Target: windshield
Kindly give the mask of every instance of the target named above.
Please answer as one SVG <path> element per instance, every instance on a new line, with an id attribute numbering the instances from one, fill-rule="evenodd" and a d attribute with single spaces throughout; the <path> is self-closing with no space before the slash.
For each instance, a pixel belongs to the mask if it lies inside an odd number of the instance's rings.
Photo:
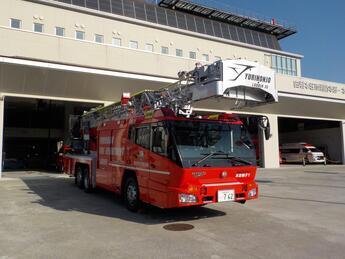
<path id="1" fill-rule="evenodd" d="M 255 148 L 250 139 L 248 133 L 243 125 L 239 125 L 227 124 L 223 122 L 183 121 L 171 121 L 171 129 L 175 139 L 178 150 L 181 156 L 183 167 L 190 167 L 194 166 L 207 167 L 222 167 L 241 166 L 248 165 L 247 161 L 256 166 L 256 155 Z"/>
<path id="2" fill-rule="evenodd" d="M 315 148 L 307 148 L 312 152 L 321 152 L 319 149 Z"/>

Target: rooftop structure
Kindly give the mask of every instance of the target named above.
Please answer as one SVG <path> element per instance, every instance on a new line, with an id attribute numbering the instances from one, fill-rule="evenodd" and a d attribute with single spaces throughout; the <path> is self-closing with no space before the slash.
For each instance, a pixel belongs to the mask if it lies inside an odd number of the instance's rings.
<path id="1" fill-rule="evenodd" d="M 276 36 L 279 40 L 289 36 L 297 32 L 295 28 L 291 27 L 286 27 L 282 25 L 276 23 L 275 19 L 269 20 L 271 21 L 260 20 L 256 18 L 230 12 L 224 11 L 217 9 L 205 6 L 186 0 L 161 0 L 159 3 L 160 6 L 196 15 L 223 22 L 245 27 L 256 30 L 272 34 Z"/>
<path id="2" fill-rule="evenodd" d="M 99 11 L 128 17 L 166 26 L 208 35 L 214 37 L 225 39 L 276 50 L 281 50 L 279 40 L 296 33 L 295 29 L 276 24 L 274 20 L 270 21 L 266 21 L 251 17 L 224 11 L 218 10 L 214 8 L 204 6 L 185 0 L 165 0 L 159 1 L 145 0 L 54 0 L 52 1 L 63 3 L 68 7 L 79 6 L 82 10 L 93 9 Z"/>

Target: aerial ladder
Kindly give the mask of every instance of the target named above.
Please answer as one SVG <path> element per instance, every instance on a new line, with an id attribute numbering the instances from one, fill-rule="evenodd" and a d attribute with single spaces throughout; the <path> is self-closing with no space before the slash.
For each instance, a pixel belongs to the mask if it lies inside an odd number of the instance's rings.
<path id="1" fill-rule="evenodd" d="M 203 65 L 197 63 L 195 69 L 188 72 L 182 71 L 177 74 L 179 78 L 177 82 L 166 87 L 156 90 L 145 90 L 132 96 L 128 93 L 124 93 L 120 102 L 103 107 L 96 108 L 84 114 L 81 118 L 81 127 L 87 135 L 87 129 L 96 127 L 101 123 L 106 121 L 124 119 L 128 117 L 129 113 L 135 112 L 137 116 L 142 115 L 148 110 L 154 110 L 162 108 L 170 108 L 178 116 L 184 116 L 189 117 L 194 116 L 193 111 L 194 105 L 201 101 L 209 99 L 227 99 L 232 106 L 230 110 L 239 110 L 243 108 L 269 104 L 278 102 L 278 95 L 275 86 L 275 72 L 271 69 L 255 62 L 244 60 L 227 60 L 215 62 L 209 65 Z M 259 127 L 264 131 L 266 140 L 270 138 L 270 126 L 267 116 L 261 116 L 258 121 Z"/>

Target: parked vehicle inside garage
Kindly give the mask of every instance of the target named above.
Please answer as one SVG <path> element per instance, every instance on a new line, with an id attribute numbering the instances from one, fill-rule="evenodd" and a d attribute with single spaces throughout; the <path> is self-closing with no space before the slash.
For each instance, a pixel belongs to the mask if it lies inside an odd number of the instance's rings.
<path id="1" fill-rule="evenodd" d="M 281 152 L 282 162 L 286 162 L 303 163 L 304 166 L 308 163 L 322 163 L 326 164 L 327 160 L 323 152 L 318 149 L 314 146 L 310 144 L 306 143 L 286 143 L 281 146 Z"/>

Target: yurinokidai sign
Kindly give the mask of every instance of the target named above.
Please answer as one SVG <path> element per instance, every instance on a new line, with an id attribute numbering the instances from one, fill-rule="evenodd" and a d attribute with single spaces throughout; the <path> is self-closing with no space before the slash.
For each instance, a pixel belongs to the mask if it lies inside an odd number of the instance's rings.
<path id="1" fill-rule="evenodd" d="M 247 60 L 228 60 L 224 61 L 219 61 L 208 66 L 206 70 L 197 70 L 198 76 L 203 80 L 205 87 L 198 87 L 194 95 L 195 98 L 200 99 L 205 98 L 212 95 L 222 97 L 252 102 L 254 104 L 276 102 L 278 101 L 278 96 L 275 83 L 275 71 L 263 65 Z"/>
<path id="2" fill-rule="evenodd" d="M 285 93 L 309 96 L 327 98 L 334 99 L 342 101 L 345 100 L 345 84 L 324 81 L 307 78 L 282 75 L 278 74 L 276 80 L 277 78 L 277 88 L 280 93 Z"/>
<path id="3" fill-rule="evenodd" d="M 325 83 L 307 81 L 303 80 L 295 80 L 294 79 L 293 84 L 294 89 L 300 89 L 305 90 L 311 93 L 321 93 L 340 94 L 345 96 L 345 86 L 342 86 L 330 85 L 325 82 Z"/>

